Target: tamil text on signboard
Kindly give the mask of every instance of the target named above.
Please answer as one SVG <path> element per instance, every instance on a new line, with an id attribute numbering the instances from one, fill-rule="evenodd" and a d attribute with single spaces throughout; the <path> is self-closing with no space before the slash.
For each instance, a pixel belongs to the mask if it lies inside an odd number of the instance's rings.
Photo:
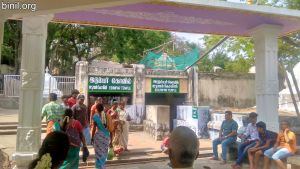
<path id="1" fill-rule="evenodd" d="M 129 93 L 133 92 L 133 78 L 131 77 L 118 77 L 100 76 L 89 76 L 89 78 L 88 91 L 93 93 L 102 92 L 122 92 Z"/>
<path id="2" fill-rule="evenodd" d="M 179 93 L 180 83 L 179 79 L 174 79 L 168 78 L 170 79 L 162 78 L 152 78 L 151 81 L 151 93 Z"/>

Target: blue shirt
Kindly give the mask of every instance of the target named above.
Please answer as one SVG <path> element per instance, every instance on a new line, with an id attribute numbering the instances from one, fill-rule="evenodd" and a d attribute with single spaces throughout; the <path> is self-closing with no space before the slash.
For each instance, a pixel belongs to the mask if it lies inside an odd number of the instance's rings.
<path id="1" fill-rule="evenodd" d="M 222 123 L 221 128 L 223 135 L 223 136 L 227 136 L 228 135 L 232 132 L 235 131 L 237 131 L 238 127 L 238 125 L 236 121 L 232 119 L 233 120 L 224 120 Z M 235 136 L 237 135 L 233 136 L 233 137 L 237 137 Z"/>
<path id="2" fill-rule="evenodd" d="M 273 146 L 275 144 L 277 137 L 277 133 L 267 130 L 266 131 L 264 134 L 259 133 L 259 137 L 260 139 L 261 145 L 265 145 L 268 140 L 271 140 L 270 146 Z"/>

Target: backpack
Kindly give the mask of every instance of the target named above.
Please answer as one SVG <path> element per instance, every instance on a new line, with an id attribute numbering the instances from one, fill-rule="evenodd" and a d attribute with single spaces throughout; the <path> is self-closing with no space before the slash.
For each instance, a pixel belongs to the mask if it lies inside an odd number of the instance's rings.
<path id="1" fill-rule="evenodd" d="M 69 137 L 69 141 L 71 146 L 80 147 L 81 143 L 80 134 L 79 135 L 77 128 L 76 130 L 75 125 L 76 121 L 74 120 L 72 124 L 69 124 L 69 125 L 65 132 L 68 136 Z"/>

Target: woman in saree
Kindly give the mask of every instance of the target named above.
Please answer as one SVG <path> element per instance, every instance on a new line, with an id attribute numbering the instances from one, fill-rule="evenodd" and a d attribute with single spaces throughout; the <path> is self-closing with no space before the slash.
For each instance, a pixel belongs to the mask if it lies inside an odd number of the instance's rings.
<path id="1" fill-rule="evenodd" d="M 119 120 L 114 120 L 115 129 L 114 131 L 114 135 L 112 143 L 112 148 L 113 146 L 114 153 L 116 157 L 120 156 L 120 155 L 124 150 L 125 148 L 123 144 L 122 143 L 122 125 L 124 124 L 123 121 L 122 121 L 118 119 Z"/>
<path id="2" fill-rule="evenodd" d="M 110 143 L 110 133 L 107 127 L 107 122 L 108 118 L 107 118 L 105 113 L 104 112 L 104 108 L 102 104 L 97 104 L 96 107 L 96 112 L 93 117 L 93 122 L 94 122 L 92 130 L 92 142 L 94 146 L 96 161 L 96 168 L 99 169 L 105 169 L 105 163 L 107 158 L 109 145 Z"/>
<path id="3" fill-rule="evenodd" d="M 128 143 L 129 129 L 129 125 L 130 117 L 128 113 L 127 111 L 126 113 L 125 106 L 125 102 L 121 102 L 118 109 L 121 126 L 121 130 L 122 128 L 120 135 L 120 144 L 123 148 L 124 146 L 125 151 L 128 151 L 128 147 L 127 149 Z"/>
<path id="4" fill-rule="evenodd" d="M 79 156 L 81 144 L 82 144 L 84 149 L 87 149 L 84 136 L 82 130 L 83 132 L 83 128 L 79 121 L 73 119 L 73 111 L 70 109 L 66 109 L 65 112 L 63 120 L 59 122 L 61 123 L 56 122 L 54 125 L 54 130 L 57 131 L 62 131 L 66 133 L 68 135 L 70 147 L 68 152 L 67 157 L 60 168 L 58 169 L 76 169 L 80 166 L 79 165 L 80 156 Z"/>

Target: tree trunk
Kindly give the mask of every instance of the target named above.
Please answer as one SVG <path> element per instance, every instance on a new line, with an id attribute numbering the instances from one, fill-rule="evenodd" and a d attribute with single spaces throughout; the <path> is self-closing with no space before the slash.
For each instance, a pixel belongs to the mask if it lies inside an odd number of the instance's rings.
<path id="1" fill-rule="evenodd" d="M 284 70 L 284 74 L 287 82 L 291 97 L 295 108 L 298 120 L 300 121 L 300 115 L 297 103 L 293 92 L 290 80 L 289 80 L 287 72 L 284 66 L 282 65 L 284 64 L 280 64 L 281 68 Z"/>
<path id="2" fill-rule="evenodd" d="M 20 74 L 20 68 L 21 64 L 20 66 L 21 63 L 20 62 L 22 54 L 22 37 L 23 39 L 22 34 L 22 22 L 17 22 L 17 32 L 16 32 L 18 35 L 18 40 L 15 41 L 16 45 L 15 44 L 16 49 L 15 68 L 15 74 Z"/>

